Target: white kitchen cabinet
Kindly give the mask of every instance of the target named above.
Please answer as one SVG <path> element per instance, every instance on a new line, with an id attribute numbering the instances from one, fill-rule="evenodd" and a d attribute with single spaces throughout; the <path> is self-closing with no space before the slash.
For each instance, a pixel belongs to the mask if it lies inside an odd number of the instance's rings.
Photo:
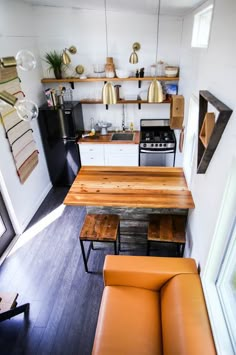
<path id="1" fill-rule="evenodd" d="M 105 165 L 105 161 L 104 144 L 79 144 L 80 155 L 81 161 L 81 165 L 83 166 L 87 165 L 98 166 L 103 166 Z"/>
<path id="2" fill-rule="evenodd" d="M 91 144 L 79 144 L 80 153 L 81 161 L 82 166 L 86 165 L 103 166 L 138 166 L 138 144 Z"/>
<path id="3" fill-rule="evenodd" d="M 138 166 L 138 144 L 108 144 L 104 146 L 105 150 L 105 164 L 108 166 Z"/>

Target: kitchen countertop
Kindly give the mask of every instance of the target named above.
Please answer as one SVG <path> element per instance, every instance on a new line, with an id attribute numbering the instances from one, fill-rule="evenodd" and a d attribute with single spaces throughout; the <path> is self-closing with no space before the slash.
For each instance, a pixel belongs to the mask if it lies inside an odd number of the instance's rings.
<path id="1" fill-rule="evenodd" d="M 121 131 L 117 132 L 113 131 L 109 131 L 107 135 L 99 135 L 101 134 L 96 132 L 96 135 L 91 137 L 80 138 L 78 141 L 79 144 L 86 143 L 94 143 L 113 144 L 139 144 L 140 140 L 140 131 L 132 131 L 134 132 L 128 131 L 123 132 Z M 117 140 L 111 141 L 111 138 L 113 133 L 134 133 L 134 138 L 131 142 L 131 140 Z"/>
<path id="2" fill-rule="evenodd" d="M 188 189 L 183 170 L 182 168 L 156 167 L 127 167 L 84 166 L 80 170 L 69 191 L 64 201 L 65 205 L 100 206 L 142 208 L 167 208 L 188 209 L 194 208 L 194 203 L 191 192 Z"/>

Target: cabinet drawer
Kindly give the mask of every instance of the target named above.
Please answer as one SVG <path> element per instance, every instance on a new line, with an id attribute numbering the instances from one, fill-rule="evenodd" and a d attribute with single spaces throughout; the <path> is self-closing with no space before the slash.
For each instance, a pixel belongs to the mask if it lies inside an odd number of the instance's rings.
<path id="1" fill-rule="evenodd" d="M 138 166 L 138 145 L 122 144 L 116 144 L 114 145 L 109 145 L 105 146 L 105 161 L 106 165 L 111 166 Z"/>
<path id="2" fill-rule="evenodd" d="M 79 144 L 80 153 L 82 154 L 86 153 L 85 154 L 91 153 L 100 154 L 104 154 L 104 146 L 101 144 Z"/>
<path id="3" fill-rule="evenodd" d="M 105 165 L 104 161 L 104 157 L 96 154 L 81 154 L 81 165 L 84 166 L 86 165 L 103 166 Z"/>
<path id="4" fill-rule="evenodd" d="M 104 157 L 104 146 L 99 144 L 85 144 L 83 145 L 79 145 L 80 151 L 81 165 L 83 166 L 87 165 L 102 166 L 105 164 Z"/>
<path id="5" fill-rule="evenodd" d="M 110 144 L 105 147 L 107 151 L 111 154 L 138 154 L 138 145 L 132 144 L 113 144 L 115 145 Z"/>

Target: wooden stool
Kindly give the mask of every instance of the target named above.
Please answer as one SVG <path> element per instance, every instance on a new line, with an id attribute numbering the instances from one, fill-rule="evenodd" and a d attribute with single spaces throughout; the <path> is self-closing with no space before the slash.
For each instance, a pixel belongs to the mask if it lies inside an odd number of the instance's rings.
<path id="1" fill-rule="evenodd" d="M 93 242 L 100 242 L 104 243 L 108 242 L 114 244 L 114 254 L 117 254 L 117 250 L 116 243 L 118 236 L 118 244 L 120 239 L 119 236 L 120 233 L 119 228 L 119 216 L 117 215 L 91 214 L 87 214 L 80 234 L 80 241 L 83 259 L 86 272 L 89 272 L 87 263 L 90 255 L 91 247 L 93 250 Z M 84 244 L 82 244 L 86 241 L 90 241 L 90 245 L 87 254 L 85 253 Z M 118 246 L 118 252 L 119 250 L 119 244 Z"/>
<path id="2" fill-rule="evenodd" d="M 20 306 L 17 306 L 17 304 L 16 300 L 19 294 L 15 293 L 1 293 L 0 291 L 0 321 L 3 321 L 15 316 L 21 313 L 23 313 L 28 316 L 29 308 L 29 303 L 24 304 Z"/>
<path id="3" fill-rule="evenodd" d="M 147 245 L 147 255 L 149 255 L 150 249 L 150 242 L 158 242 L 173 243 L 177 244 L 179 256 L 183 256 L 185 244 L 185 236 L 186 216 L 180 215 L 165 215 L 159 214 L 161 215 L 151 215 L 148 228 Z"/>

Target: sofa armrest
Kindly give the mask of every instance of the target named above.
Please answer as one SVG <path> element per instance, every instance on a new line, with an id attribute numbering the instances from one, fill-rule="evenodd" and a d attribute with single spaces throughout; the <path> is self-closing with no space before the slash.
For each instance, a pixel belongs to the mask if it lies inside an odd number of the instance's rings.
<path id="1" fill-rule="evenodd" d="M 198 273 L 195 261 L 194 259 L 186 258 L 155 257 L 145 256 L 135 256 L 113 255 L 107 255 L 105 259 L 104 268 L 103 267 L 104 282 L 105 286 L 112 285 L 127 286 L 143 288 L 158 291 L 169 279 L 178 274 L 191 273 L 196 274 Z"/>

